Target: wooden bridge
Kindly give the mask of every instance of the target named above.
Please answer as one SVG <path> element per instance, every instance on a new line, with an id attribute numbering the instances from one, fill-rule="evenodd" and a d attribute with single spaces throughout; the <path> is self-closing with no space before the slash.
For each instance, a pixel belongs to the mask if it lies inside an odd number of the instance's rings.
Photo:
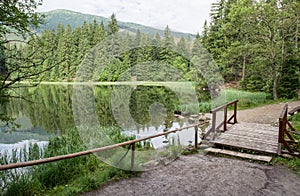
<path id="1" fill-rule="evenodd" d="M 246 158 L 269 162 L 270 162 L 273 157 L 263 155 L 280 155 L 285 153 L 296 156 L 300 154 L 291 148 L 291 144 L 297 144 L 297 141 L 293 138 L 292 134 L 298 134 L 289 122 L 287 118 L 288 110 L 288 104 L 285 105 L 279 117 L 279 126 L 275 127 L 267 124 L 247 123 L 241 122 L 237 124 L 237 106 L 238 100 L 231 102 L 212 110 L 212 126 L 204 137 L 203 139 L 209 139 L 211 143 L 215 145 L 215 147 L 206 149 L 207 152 L 219 153 Z M 228 114 L 228 107 L 233 105 L 234 107 L 231 117 L 227 118 Z M 248 151 L 255 152 L 262 155 L 256 155 L 244 153 L 240 151 Z M 219 120 L 219 125 L 216 117 L 221 116 L 221 120 Z"/>

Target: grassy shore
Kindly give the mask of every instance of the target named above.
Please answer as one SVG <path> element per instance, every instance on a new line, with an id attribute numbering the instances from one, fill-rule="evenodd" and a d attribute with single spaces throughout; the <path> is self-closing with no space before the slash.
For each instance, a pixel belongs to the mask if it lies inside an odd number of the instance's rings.
<path id="1" fill-rule="evenodd" d="M 77 194 L 95 189 L 109 181 L 115 180 L 121 178 L 126 178 L 135 174 L 125 170 L 118 169 L 103 162 L 95 155 L 90 155 L 44 164 L 23 169 L 13 169 L 0 172 L 0 195 L 64 195 Z M 27 161 L 50 157 L 82 151 L 87 149 L 76 129 L 67 132 L 67 135 L 59 136 L 50 139 L 48 146 L 44 149 L 40 149 L 37 145 L 31 145 L 28 151 L 24 149 L 19 152 L 13 152 L 11 156 L 1 155 L 0 164 L 4 164 L 13 163 L 21 161 Z M 123 136 L 116 133 L 120 130 L 117 128 L 108 128 L 107 132 L 115 137 L 111 139 L 116 143 L 132 139 L 131 137 Z M 119 138 L 114 136 L 118 134 Z"/>

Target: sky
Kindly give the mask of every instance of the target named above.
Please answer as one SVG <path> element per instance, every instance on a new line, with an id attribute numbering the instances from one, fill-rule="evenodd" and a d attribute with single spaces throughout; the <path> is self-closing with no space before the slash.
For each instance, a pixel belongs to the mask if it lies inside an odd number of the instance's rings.
<path id="1" fill-rule="evenodd" d="M 42 12 L 49 11 L 56 9 L 66 9 L 83 13 L 103 16 L 109 18 L 114 13 L 116 14 L 117 20 L 127 22 L 132 22 L 144 25 L 164 29 L 168 24 L 171 30 L 194 34 L 202 32 L 202 28 L 205 20 L 209 20 L 210 4 L 218 0 L 43 0 L 43 5 L 38 8 L 38 11 Z"/>

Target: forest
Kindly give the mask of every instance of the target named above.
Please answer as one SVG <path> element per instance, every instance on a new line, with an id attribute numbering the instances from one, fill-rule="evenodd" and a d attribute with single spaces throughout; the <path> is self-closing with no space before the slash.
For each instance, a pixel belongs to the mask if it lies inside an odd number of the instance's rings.
<path id="1" fill-rule="evenodd" d="M 158 34 L 153 36 L 138 31 L 134 34 L 124 31 L 120 32 L 118 22 L 114 13 L 106 26 L 103 21 L 86 22 L 81 26 L 74 28 L 69 25 L 65 26 L 61 24 L 54 30 L 45 30 L 38 34 L 33 34 L 27 37 L 28 42 L 24 44 L 11 42 L 7 43 L 1 42 L 0 58 L 2 75 L 6 81 L 19 81 L 23 79 L 30 81 L 106 81 L 112 82 L 121 80 L 123 74 L 137 65 L 143 65 L 140 69 L 146 70 L 149 75 L 142 77 L 135 73 L 137 80 L 174 81 L 196 81 L 200 90 L 206 87 L 214 88 L 214 84 L 237 82 L 241 88 L 251 91 L 262 91 L 272 94 L 273 99 L 296 97 L 299 86 L 299 69 L 300 65 L 299 44 L 299 23 L 300 3 L 296 0 L 264 0 L 260 1 L 246 0 L 220 0 L 211 6 L 211 20 L 203 25 L 203 32 L 198 33 L 195 38 L 173 37 L 169 27 L 165 28 L 163 37 Z M 149 67 L 147 61 L 157 65 L 152 69 L 170 70 L 169 65 L 181 73 L 181 78 L 176 77 L 176 73 L 170 76 L 164 74 L 158 75 Z M 215 72 L 220 72 L 220 77 L 215 77 Z M 85 71 L 80 71 L 83 67 Z"/>

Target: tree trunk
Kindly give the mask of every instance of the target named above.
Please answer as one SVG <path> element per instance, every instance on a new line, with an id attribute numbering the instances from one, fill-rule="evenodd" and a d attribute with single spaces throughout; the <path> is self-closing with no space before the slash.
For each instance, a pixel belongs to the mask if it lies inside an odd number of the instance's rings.
<path id="1" fill-rule="evenodd" d="M 297 50 L 298 46 L 298 38 L 299 24 L 298 25 L 299 20 L 299 16 L 297 13 L 296 20 L 296 25 L 295 40 L 295 47 Z"/>
<path id="2" fill-rule="evenodd" d="M 245 68 L 246 60 L 246 56 L 244 56 L 243 59 L 242 74 L 242 80 L 244 80 L 245 76 Z"/>
<path id="3" fill-rule="evenodd" d="M 275 71 L 274 75 L 273 86 L 273 98 L 274 100 L 278 100 L 278 94 L 277 90 L 278 82 L 278 77 Z"/>

